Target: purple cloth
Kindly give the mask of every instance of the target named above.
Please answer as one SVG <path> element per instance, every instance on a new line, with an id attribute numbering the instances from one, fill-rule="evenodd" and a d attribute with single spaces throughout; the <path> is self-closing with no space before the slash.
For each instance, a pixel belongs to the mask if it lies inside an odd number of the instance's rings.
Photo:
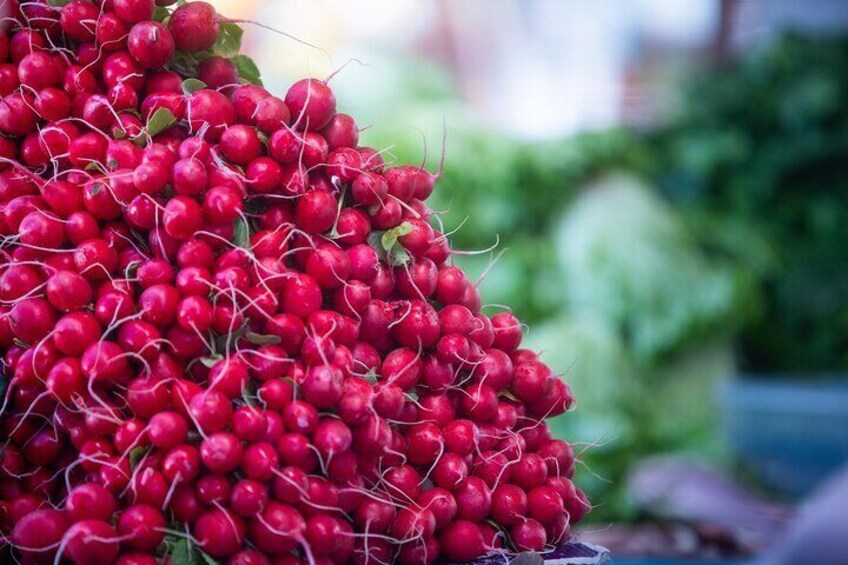
<path id="1" fill-rule="evenodd" d="M 517 555 L 494 555 L 476 560 L 470 565 L 598 565 L 608 562 L 609 554 L 605 548 L 589 544 L 571 542 L 562 544 L 553 550 L 542 554 L 528 553 Z"/>

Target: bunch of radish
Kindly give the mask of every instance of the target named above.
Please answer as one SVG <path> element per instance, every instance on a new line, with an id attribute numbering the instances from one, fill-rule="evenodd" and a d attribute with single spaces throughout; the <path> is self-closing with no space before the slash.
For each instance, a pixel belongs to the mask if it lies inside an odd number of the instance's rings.
<path id="1" fill-rule="evenodd" d="M 552 438 L 543 419 L 564 413 L 573 403 L 569 389 L 533 352 L 520 348 L 523 327 L 511 312 L 484 314 L 476 286 L 451 261 L 451 247 L 425 203 L 438 177 L 419 166 L 389 166 L 373 148 L 359 146 L 359 131 L 352 117 L 339 112 L 327 81 L 302 79 L 280 98 L 263 89 L 254 63 L 238 53 L 241 29 L 206 3 L 144 0 L 3 0 L 0 41 L 0 336 L 3 390 L 0 406 L 0 561 L 134 565 L 215 562 L 237 564 L 466 562 L 487 554 L 539 551 L 561 542 L 591 506 L 571 481 L 575 459 L 570 444 Z"/>

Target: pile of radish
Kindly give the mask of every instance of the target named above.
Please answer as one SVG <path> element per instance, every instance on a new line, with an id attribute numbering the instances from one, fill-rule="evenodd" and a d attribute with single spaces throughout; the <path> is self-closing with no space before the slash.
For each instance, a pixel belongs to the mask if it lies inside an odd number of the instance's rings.
<path id="1" fill-rule="evenodd" d="M 571 481 L 575 459 L 570 444 L 552 438 L 543 419 L 564 413 L 573 403 L 569 389 L 533 352 L 520 348 L 523 327 L 509 311 L 483 313 L 477 288 L 451 260 L 452 251 L 436 217 L 424 204 L 438 177 L 419 166 L 388 166 L 379 151 L 358 145 L 359 131 L 352 117 L 336 112 L 336 99 L 325 80 L 301 79 L 281 98 L 262 88 L 255 65 L 238 51 L 242 30 L 205 3 L 164 0 L 3 0 L 0 41 L 0 342 L 3 390 L 0 411 L 0 561 L 140 565 L 163 563 L 295 564 L 467 562 L 486 554 L 538 551 L 561 542 L 591 506 Z"/>

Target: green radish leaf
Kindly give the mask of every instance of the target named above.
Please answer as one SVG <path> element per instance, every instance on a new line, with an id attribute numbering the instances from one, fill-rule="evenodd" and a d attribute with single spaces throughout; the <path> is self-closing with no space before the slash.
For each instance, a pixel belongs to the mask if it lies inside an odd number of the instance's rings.
<path id="1" fill-rule="evenodd" d="M 388 253 L 392 251 L 393 247 L 397 244 L 400 237 L 411 233 L 413 227 L 407 222 L 403 222 L 398 226 L 384 232 L 381 239 L 383 249 Z"/>
<path id="2" fill-rule="evenodd" d="M 215 366 L 219 361 L 223 359 L 223 356 L 219 355 L 220 354 L 216 354 L 207 357 L 199 358 L 200 362 L 207 368 L 211 368 Z"/>
<path id="3" fill-rule="evenodd" d="M 173 545 L 170 553 L 171 563 L 173 565 L 200 565 L 196 554 L 191 546 L 190 546 L 187 538 L 182 538 Z"/>
<path id="4" fill-rule="evenodd" d="M 198 79 L 194 78 L 188 78 L 182 82 L 181 87 L 184 94 L 189 95 L 199 90 L 205 89 L 207 86 L 206 84 Z"/>
<path id="5" fill-rule="evenodd" d="M 379 230 L 373 230 L 369 235 L 367 239 L 367 243 L 373 248 L 378 251 L 383 251 L 381 243 L 384 232 Z"/>
<path id="6" fill-rule="evenodd" d="M 388 254 L 388 263 L 392 266 L 397 267 L 402 266 L 407 264 L 411 261 L 411 257 L 407 251 L 400 245 L 396 245 Z"/>
<path id="7" fill-rule="evenodd" d="M 201 558 L 206 565 L 218 565 L 218 561 L 217 561 L 212 557 L 206 553 L 201 550 L 198 549 L 198 552 Z"/>
<path id="8" fill-rule="evenodd" d="M 129 454 L 129 463 L 131 469 L 135 469 L 138 464 L 144 457 L 148 452 L 150 448 L 145 446 L 139 446 L 132 449 Z"/>
<path id="9" fill-rule="evenodd" d="M 161 23 L 166 21 L 170 16 L 170 12 L 166 8 L 161 6 L 157 6 L 154 11 L 152 18 L 154 20 Z"/>
<path id="10" fill-rule="evenodd" d="M 57 7 L 61 8 L 68 4 L 71 0 L 48 0 L 47 2 L 50 6 Z"/>
<path id="11" fill-rule="evenodd" d="M 374 249 L 379 259 L 383 261 L 387 261 L 387 254 L 382 244 L 382 237 L 385 232 L 379 230 L 375 230 L 370 233 L 367 239 L 368 245 Z"/>
<path id="12" fill-rule="evenodd" d="M 231 57 L 231 60 L 234 64 L 238 72 L 239 77 L 247 82 L 261 86 L 262 82 L 259 69 L 254 61 L 246 55 L 239 54 Z"/>
<path id="13" fill-rule="evenodd" d="M 186 4 L 187 2 L 187 0 L 178 0 L 176 4 L 177 7 L 180 7 Z"/>
<path id="14" fill-rule="evenodd" d="M 218 335 L 214 339 L 214 346 L 217 351 L 221 351 L 227 353 L 228 349 L 232 349 L 239 339 L 247 334 L 250 324 L 250 318 L 245 318 L 241 326 L 228 333 Z M 215 356 L 218 360 L 223 359 L 223 355 L 219 354 Z"/>
<path id="15" fill-rule="evenodd" d="M 147 133 L 150 137 L 154 137 L 160 133 L 161 133 L 176 123 L 176 119 L 172 112 L 166 108 L 158 108 L 150 118 L 147 123 L 146 128 Z"/>
<path id="16" fill-rule="evenodd" d="M 245 219 L 240 217 L 234 221 L 233 243 L 244 249 L 250 250 L 251 246 L 250 239 L 250 232 L 249 227 Z"/>
<path id="17" fill-rule="evenodd" d="M 260 334 L 252 332 L 247 332 L 245 335 L 245 339 L 250 343 L 254 345 L 260 346 L 265 345 L 272 345 L 277 344 L 281 342 L 281 337 L 274 335 L 270 335 Z"/>
<path id="18" fill-rule="evenodd" d="M 511 393 L 505 390 L 502 390 L 499 395 L 500 396 L 509 400 L 520 403 L 521 401 Z"/>
<path id="19" fill-rule="evenodd" d="M 114 139 L 121 140 L 126 138 L 127 134 L 126 130 L 121 129 L 119 130 L 114 131 L 113 135 Z"/>
<path id="20" fill-rule="evenodd" d="M 215 43 L 212 48 L 213 53 L 218 56 L 226 58 L 230 58 L 238 55 L 241 46 L 241 42 L 243 34 L 243 29 L 237 24 L 229 22 L 219 23 L 219 35 Z"/>
<path id="21" fill-rule="evenodd" d="M 107 171 L 103 165 L 96 161 L 92 161 L 83 169 L 88 172 L 94 171 L 105 174 Z"/>

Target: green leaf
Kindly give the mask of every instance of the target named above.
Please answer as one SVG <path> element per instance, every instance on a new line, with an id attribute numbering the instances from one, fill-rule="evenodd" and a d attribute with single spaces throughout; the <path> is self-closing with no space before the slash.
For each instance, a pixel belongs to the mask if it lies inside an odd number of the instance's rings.
<path id="1" fill-rule="evenodd" d="M 146 128 L 147 133 L 150 137 L 154 137 L 167 129 L 175 123 L 176 119 L 172 112 L 166 108 L 158 108 L 150 118 L 147 123 Z"/>
<path id="2" fill-rule="evenodd" d="M 85 171 L 89 172 L 93 171 L 98 172 L 105 174 L 107 171 L 104 166 L 100 163 L 95 161 L 91 161 L 84 169 Z"/>
<path id="3" fill-rule="evenodd" d="M 210 369 L 216 365 L 219 361 L 223 359 L 223 356 L 219 354 L 215 354 L 213 355 L 201 358 L 199 360 L 205 367 Z"/>
<path id="4" fill-rule="evenodd" d="M 398 226 L 384 232 L 381 239 L 381 243 L 383 248 L 387 253 L 391 251 L 394 246 L 398 244 L 398 239 L 402 236 L 409 234 L 412 230 L 411 224 L 407 222 L 403 222 Z"/>
<path id="5" fill-rule="evenodd" d="M 228 347 L 231 349 L 238 343 L 239 339 L 246 335 L 250 326 L 250 318 L 245 318 L 241 326 L 233 331 L 231 332 L 219 335 L 214 340 L 214 346 L 217 351 L 227 353 Z M 224 358 L 218 353 L 217 358 L 220 359 Z"/>
<path id="6" fill-rule="evenodd" d="M 206 553 L 201 550 L 197 550 L 202 559 L 206 564 L 207 565 L 218 565 L 218 561 Z"/>
<path id="7" fill-rule="evenodd" d="M 387 261 L 391 266 L 396 267 L 402 266 L 407 264 L 411 261 L 411 257 L 407 251 L 400 245 L 396 245 L 388 252 Z"/>
<path id="8" fill-rule="evenodd" d="M 150 448 L 146 446 L 139 446 L 132 449 L 129 454 L 129 461 L 131 469 L 135 469 L 137 465 L 143 458 L 148 452 Z"/>
<path id="9" fill-rule="evenodd" d="M 213 53 L 218 56 L 226 58 L 230 58 L 238 55 L 241 46 L 241 42 L 243 34 L 243 29 L 237 24 L 229 22 L 219 23 L 219 35 L 215 43 L 212 48 Z"/>
<path id="10" fill-rule="evenodd" d="M 161 6 L 157 6 L 154 11 L 152 18 L 154 20 L 161 23 L 168 19 L 170 16 L 170 12 L 166 8 Z"/>
<path id="11" fill-rule="evenodd" d="M 207 86 L 206 84 L 198 79 L 194 78 L 188 78 L 183 81 L 181 87 L 184 94 L 189 95 L 199 90 L 205 89 Z"/>
<path id="12" fill-rule="evenodd" d="M 369 234 L 367 239 L 367 243 L 379 253 L 384 251 L 381 244 L 382 239 L 383 231 L 378 230 L 374 230 Z"/>
<path id="13" fill-rule="evenodd" d="M 200 565 L 196 554 L 192 546 L 190 546 L 187 538 L 180 538 L 173 546 L 170 553 L 171 563 L 173 565 Z"/>
<path id="14" fill-rule="evenodd" d="M 245 218 L 239 218 L 234 221 L 233 243 L 244 249 L 250 250 L 251 246 L 250 239 L 250 230 Z"/>
<path id="15" fill-rule="evenodd" d="M 239 54 L 231 57 L 231 60 L 234 64 L 237 70 L 239 77 L 247 82 L 261 86 L 262 82 L 259 69 L 253 60 L 246 55 Z"/>
<path id="16" fill-rule="evenodd" d="M 68 4 L 71 0 L 48 0 L 47 2 L 50 6 L 57 7 L 63 7 Z"/>
<path id="17" fill-rule="evenodd" d="M 245 336 L 246 340 L 250 343 L 257 346 L 266 345 L 272 345 L 277 344 L 281 342 L 281 338 L 279 336 L 273 335 L 260 334 L 252 332 L 247 332 Z"/>

